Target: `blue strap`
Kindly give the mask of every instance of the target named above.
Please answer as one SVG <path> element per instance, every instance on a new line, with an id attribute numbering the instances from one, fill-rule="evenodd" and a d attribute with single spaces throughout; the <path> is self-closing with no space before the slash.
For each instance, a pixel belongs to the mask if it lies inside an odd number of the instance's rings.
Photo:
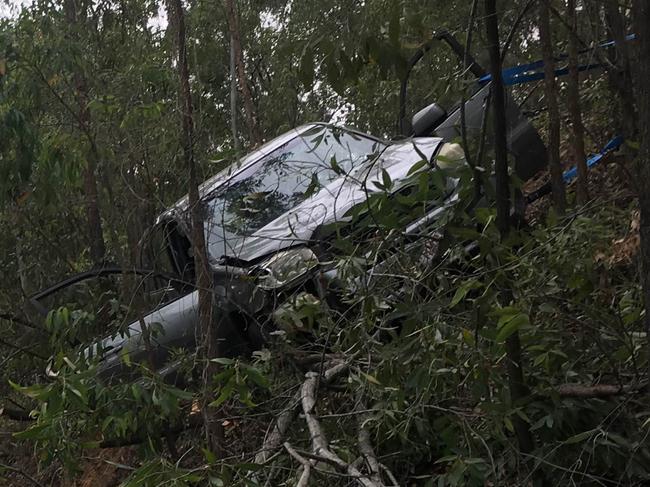
<path id="1" fill-rule="evenodd" d="M 600 153 L 593 155 L 587 159 L 587 167 L 589 168 L 600 162 L 605 155 L 610 152 L 618 149 L 624 142 L 624 138 L 621 136 L 616 136 L 609 141 L 601 151 Z M 573 167 L 565 172 L 564 171 L 563 178 L 567 184 L 577 176 L 577 167 Z"/>
<path id="2" fill-rule="evenodd" d="M 544 79 L 544 72 L 538 70 L 545 65 L 541 59 L 537 61 L 507 68 L 502 71 L 503 78 L 505 86 L 510 86 Z M 602 64 L 588 64 L 579 66 L 579 71 L 586 71 L 602 67 Z M 596 46 L 597 49 L 611 47 L 615 45 L 615 41 L 607 41 Z M 568 68 L 555 69 L 555 77 L 563 76 L 568 74 Z M 483 85 L 487 83 L 492 79 L 490 74 L 486 74 L 477 81 Z M 631 41 L 636 39 L 636 34 L 630 34 L 626 36 L 626 41 Z M 565 53 L 555 59 L 560 62 L 568 57 Z M 590 52 L 592 48 L 579 51 L 582 53 Z"/>

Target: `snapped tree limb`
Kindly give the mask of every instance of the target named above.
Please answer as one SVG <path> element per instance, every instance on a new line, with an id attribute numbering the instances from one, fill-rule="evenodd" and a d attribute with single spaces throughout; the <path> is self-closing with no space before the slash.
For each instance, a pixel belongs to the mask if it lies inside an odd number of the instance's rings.
<path id="1" fill-rule="evenodd" d="M 359 450 L 365 463 L 369 470 L 370 474 L 370 479 L 378 484 L 382 484 L 380 466 L 370 440 L 370 434 L 366 426 L 366 422 L 368 418 L 368 413 L 364 414 L 360 413 L 357 417 L 358 431 L 358 440 Z M 361 393 L 358 394 L 356 410 L 361 411 L 366 409 Z"/>
<path id="2" fill-rule="evenodd" d="M 555 389 L 558 395 L 563 398 L 604 398 L 616 396 L 628 393 L 640 392 L 646 388 L 648 384 L 630 385 L 623 385 L 601 384 L 593 385 L 571 384 L 564 384 Z"/>
<path id="3" fill-rule="evenodd" d="M 282 411 L 278 416 L 273 425 L 270 432 L 265 439 L 262 447 L 255 457 L 255 463 L 260 464 L 265 464 L 282 445 L 282 441 L 289 427 L 295 418 L 297 414 L 298 407 L 301 403 L 302 392 L 300 388 L 292 398 L 289 406 Z M 335 364 L 324 372 L 322 376 L 322 381 L 328 383 L 347 369 L 347 365 L 337 361 Z"/>
<path id="4" fill-rule="evenodd" d="M 305 418 L 310 434 L 313 452 L 317 455 L 321 456 L 333 464 L 339 469 L 355 479 L 359 485 L 366 487 L 380 487 L 382 484 L 375 482 L 361 472 L 354 466 L 344 461 L 340 457 L 330 450 L 328 442 L 321 426 L 314 413 L 316 402 L 316 392 L 319 375 L 313 372 L 309 372 L 302 388 L 302 407 Z M 340 364 L 326 371 L 325 375 L 333 369 L 346 370 L 347 364 Z"/>
<path id="5" fill-rule="evenodd" d="M 295 487 L 306 487 L 309 481 L 311 470 L 311 463 L 305 458 L 296 452 L 291 446 L 288 442 L 284 442 L 284 447 L 290 455 L 298 461 L 302 465 L 303 469 L 299 480 Z"/>

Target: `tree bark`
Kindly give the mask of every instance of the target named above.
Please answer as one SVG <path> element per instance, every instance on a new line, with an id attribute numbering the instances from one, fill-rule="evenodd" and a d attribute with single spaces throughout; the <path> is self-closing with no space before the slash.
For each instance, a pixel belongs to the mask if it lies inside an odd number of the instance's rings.
<path id="1" fill-rule="evenodd" d="M 184 159 L 189 181 L 188 202 L 191 219 L 192 233 L 191 237 L 194 256 L 194 264 L 198 294 L 198 306 L 199 316 L 196 333 L 197 339 L 197 355 L 204 364 L 203 375 L 203 394 L 201 410 L 204 417 L 206 440 L 209 447 L 217 454 L 221 454 L 223 435 L 222 427 L 209 408 L 211 379 L 217 365 L 209 360 L 218 355 L 216 336 L 217 331 L 212 327 L 212 281 L 207 255 L 202 208 L 199 192 L 196 163 L 193 150 L 194 129 L 192 100 L 190 88 L 186 43 L 184 12 L 181 0 L 168 0 L 170 19 L 175 29 L 177 54 L 177 66 L 179 81 L 179 104 L 181 109 L 182 127 L 182 143 Z"/>
<path id="2" fill-rule="evenodd" d="M 248 79 L 243 58 L 238 16 L 236 7 L 235 0 L 224 0 L 224 5 L 228 21 L 230 37 L 234 54 L 234 60 L 236 67 L 238 83 L 241 94 L 252 144 L 255 146 L 261 145 L 263 140 L 258 123 L 258 119 L 253 100 L 252 94 L 248 85 Z"/>
<path id="3" fill-rule="evenodd" d="M 238 152 L 240 148 L 239 142 L 237 123 L 237 81 L 235 48 L 234 45 L 233 37 L 231 34 L 230 39 L 230 84 L 230 100 L 231 122 L 231 131 L 233 139 L 233 149 Z"/>
<path id="4" fill-rule="evenodd" d="M 560 114 L 557 96 L 557 86 L 555 78 L 555 67 L 549 9 L 545 1 L 539 3 L 539 32 L 544 64 L 544 90 L 548 113 L 548 161 L 554 207 L 558 214 L 564 214 L 566 206 L 565 184 L 564 184 L 562 167 L 560 157 Z"/>
<path id="5" fill-rule="evenodd" d="M 86 219 L 87 219 L 90 256 L 94 266 L 99 266 L 103 263 L 106 251 L 103 233 L 98 196 L 98 189 L 96 173 L 97 169 L 97 152 L 91 132 L 91 119 L 88 107 L 88 91 L 86 81 L 81 67 L 77 66 L 73 74 L 73 82 L 78 107 L 77 122 L 81 131 L 87 136 L 90 147 L 86 152 L 86 164 L 82 172 L 83 185 L 85 200 Z M 83 28 L 79 20 L 79 14 L 76 0 L 66 0 L 64 6 L 66 18 L 70 26 L 70 36 L 77 42 L 78 30 Z"/>
<path id="6" fill-rule="evenodd" d="M 650 75 L 650 3 L 646 0 L 634 0 L 634 13 L 635 29 L 638 40 L 638 49 L 635 69 L 637 106 L 640 147 L 639 153 L 635 161 L 636 185 L 638 189 L 640 216 L 640 227 L 641 281 L 645 306 L 645 315 L 644 319 L 648 342 L 648 349 L 650 353 L 650 192 L 647 188 L 650 188 L 650 86 L 648 82 Z M 648 377 L 650 377 L 650 360 L 648 366 Z"/>
<path id="7" fill-rule="evenodd" d="M 589 199 L 587 183 L 587 169 L 584 141 L 584 129 L 582 119 L 580 104 L 579 76 L 578 63 L 578 54 L 579 48 L 576 36 L 570 34 L 569 39 L 568 57 L 569 73 L 567 87 L 567 104 L 571 128 L 571 145 L 575 163 L 577 167 L 576 197 L 578 205 L 585 205 Z M 567 16 L 573 33 L 577 34 L 578 30 L 575 0 L 567 0 Z"/>
<path id="8" fill-rule="evenodd" d="M 507 135 L 505 94 L 502 73 L 502 62 L 500 50 L 498 20 L 496 8 L 496 0 L 485 0 L 485 10 L 486 36 L 490 59 L 490 69 L 492 80 L 493 125 L 494 133 L 496 185 L 496 201 L 497 211 L 496 222 L 502 238 L 506 238 L 510 228 L 510 197 L 507 151 Z M 515 332 L 506 341 L 507 370 L 511 401 L 514 404 L 520 403 L 529 393 L 524 381 L 519 333 Z M 527 423 L 516 414 L 512 419 L 520 451 L 524 453 L 530 453 L 534 448 L 533 439 Z"/>
<path id="9" fill-rule="evenodd" d="M 490 69 L 492 80 L 491 96 L 494 137 L 496 189 L 496 205 L 497 213 L 496 222 L 501 235 L 505 236 L 509 232 L 510 212 L 510 196 L 507 151 L 507 129 L 505 107 L 505 93 L 502 75 L 502 65 L 499 40 L 498 21 L 495 0 L 485 0 L 486 31 L 490 61 Z"/>
<path id="10" fill-rule="evenodd" d="M 621 109 L 617 110 L 620 114 L 619 129 L 627 140 L 632 140 L 636 135 L 637 130 L 632 71 L 630 51 L 626 37 L 625 19 L 621 12 L 618 0 L 605 0 L 604 6 L 606 23 L 610 38 L 614 40 L 617 57 L 613 71 L 610 68 L 610 84 L 618 96 Z"/>

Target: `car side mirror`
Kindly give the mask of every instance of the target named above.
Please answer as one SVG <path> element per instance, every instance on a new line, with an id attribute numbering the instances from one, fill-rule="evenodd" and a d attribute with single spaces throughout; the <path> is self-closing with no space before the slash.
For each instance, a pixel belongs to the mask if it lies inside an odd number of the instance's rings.
<path id="1" fill-rule="evenodd" d="M 447 113 L 441 106 L 436 103 L 434 103 L 424 108 L 415 114 L 412 119 L 413 136 L 427 136 L 447 118 Z"/>

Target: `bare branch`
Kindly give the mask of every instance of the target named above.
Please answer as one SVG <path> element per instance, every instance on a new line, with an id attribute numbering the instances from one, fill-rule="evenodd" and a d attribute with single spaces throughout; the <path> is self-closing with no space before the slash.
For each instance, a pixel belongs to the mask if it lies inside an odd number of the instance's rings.
<path id="1" fill-rule="evenodd" d="M 358 438 L 359 450 L 370 472 L 370 476 L 371 480 L 381 485 L 381 479 L 380 466 L 370 440 L 370 434 L 365 425 L 368 418 L 368 414 L 362 414 L 357 415 L 358 433 Z M 356 409 L 360 411 L 366 409 L 361 393 L 359 393 Z"/>
<path id="2" fill-rule="evenodd" d="M 379 464 L 379 465 L 391 482 L 393 484 L 392 485 L 386 487 L 399 487 L 399 484 L 397 480 L 391 471 L 387 466 L 382 463 Z"/>
<path id="3" fill-rule="evenodd" d="M 298 461 L 302 465 L 303 469 L 299 480 L 295 487 L 306 487 L 309 481 L 311 470 L 311 465 L 309 461 L 295 451 L 288 442 L 284 442 L 284 447 L 290 455 Z"/>
<path id="4" fill-rule="evenodd" d="M 514 21 L 504 44 L 501 53 L 501 57 L 503 60 L 506 56 L 510 46 L 518 29 L 520 24 L 525 16 L 536 0 L 528 0 L 519 13 L 517 17 Z"/>
<path id="5" fill-rule="evenodd" d="M 638 392 L 644 389 L 648 385 L 646 384 L 635 386 L 626 386 L 607 384 L 588 385 L 574 384 L 565 384 L 556 388 L 556 391 L 559 396 L 563 398 L 605 398 L 630 393 Z"/>
<path id="6" fill-rule="evenodd" d="M 347 463 L 330 450 L 327 440 L 319 422 L 314 413 L 316 402 L 315 394 L 318 382 L 318 374 L 311 372 L 306 374 L 307 377 L 302 387 L 302 407 L 305 418 L 310 434 L 313 450 L 315 454 L 323 457 L 353 478 L 361 485 L 365 487 L 378 487 L 381 485 L 374 482 L 352 465 Z M 347 364 L 340 364 L 327 371 L 325 375 L 333 369 L 345 370 Z"/>
<path id="7" fill-rule="evenodd" d="M 271 457 L 280 447 L 283 439 L 289 427 L 295 418 L 297 413 L 297 407 L 301 404 L 302 392 L 300 388 L 292 398 L 288 407 L 279 414 L 270 432 L 265 439 L 262 447 L 255 457 L 255 463 L 260 464 L 266 463 Z M 343 363 L 338 362 L 323 373 L 322 380 L 326 383 L 328 383 L 341 373 L 347 369 L 347 365 Z"/>
<path id="8" fill-rule="evenodd" d="M 295 418 L 297 413 L 297 408 L 300 403 L 301 393 L 300 390 L 292 397 L 290 405 L 280 413 L 274 423 L 270 432 L 265 439 L 262 447 L 255 457 L 255 463 L 260 464 L 266 463 L 280 446 L 285 435 L 289 427 Z"/>
<path id="9" fill-rule="evenodd" d="M 39 359 L 45 360 L 48 358 L 34 351 L 20 346 L 4 339 L 0 337 L 0 344 L 4 345 L 8 347 L 21 352 Z"/>

